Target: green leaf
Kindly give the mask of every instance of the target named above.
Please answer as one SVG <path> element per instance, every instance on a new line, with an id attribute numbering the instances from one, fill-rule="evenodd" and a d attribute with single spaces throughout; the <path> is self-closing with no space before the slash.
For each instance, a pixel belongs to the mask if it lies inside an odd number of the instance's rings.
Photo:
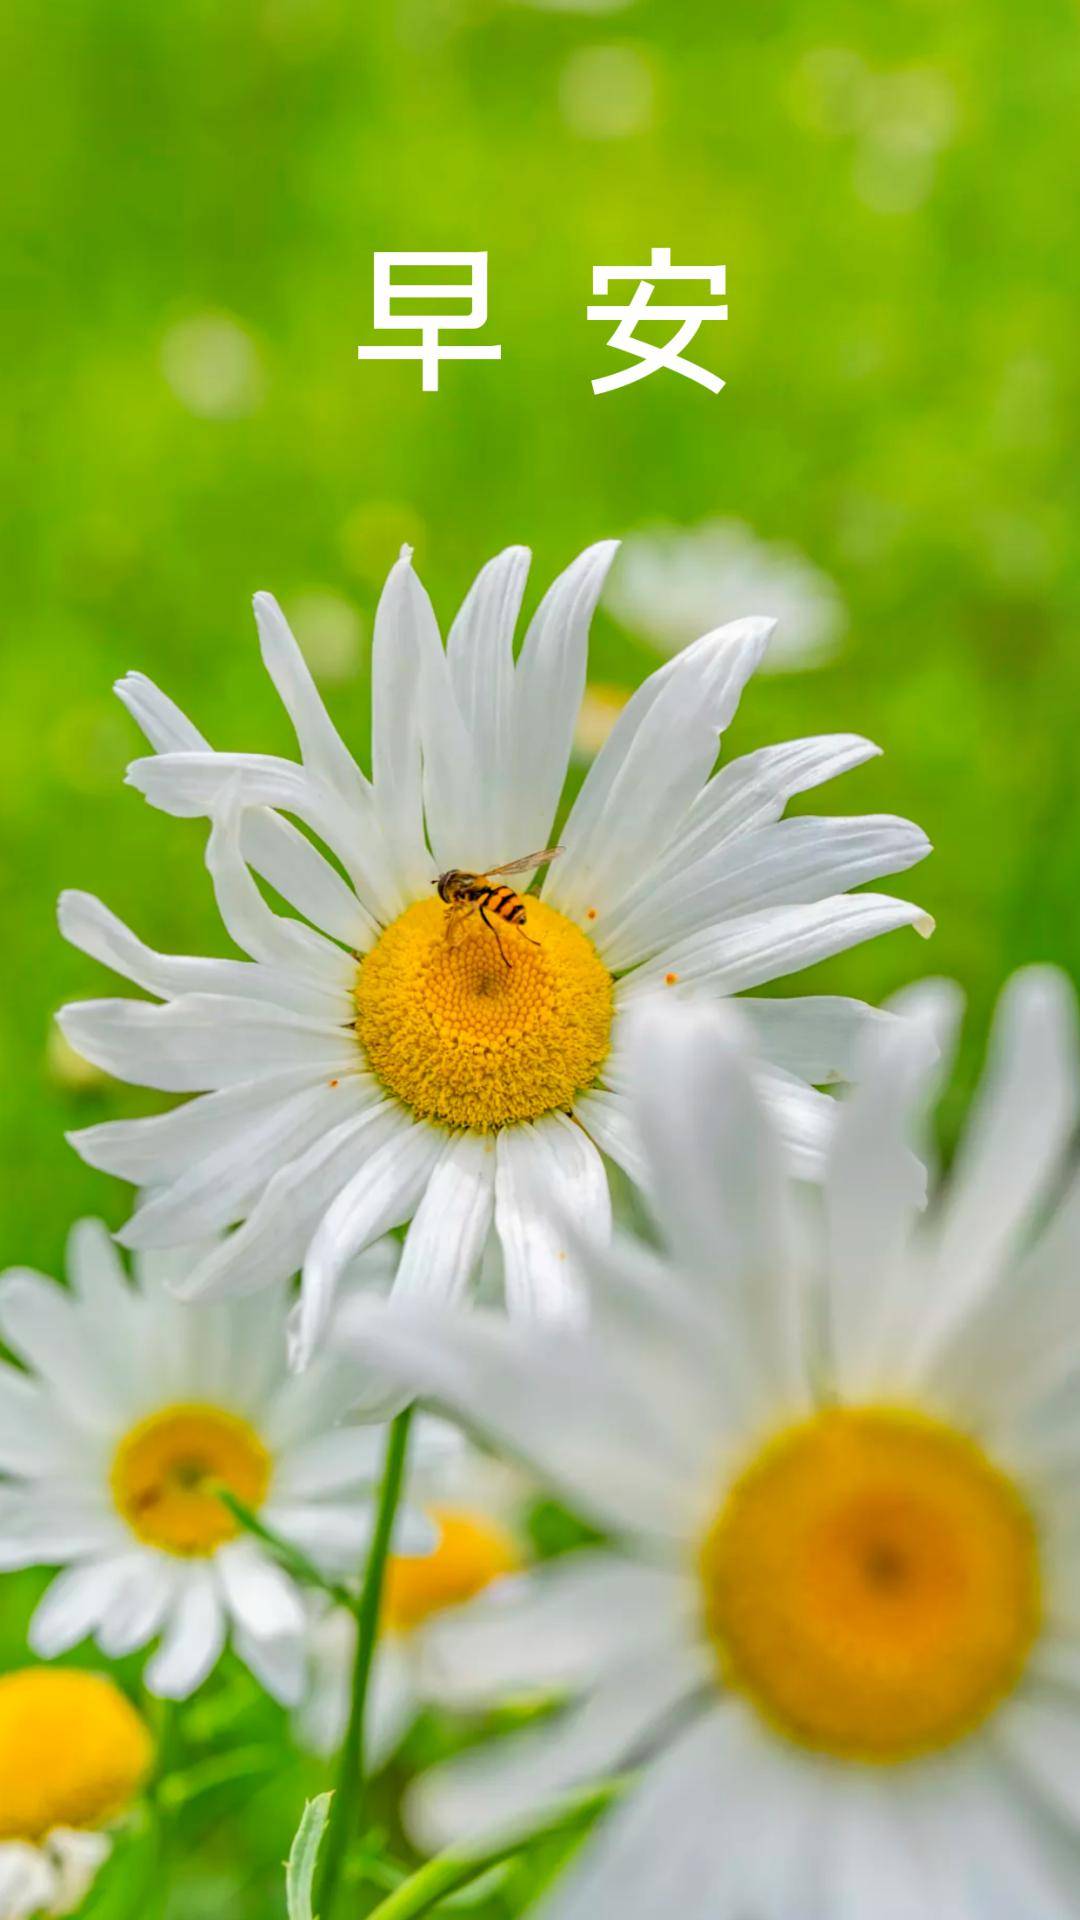
<path id="1" fill-rule="evenodd" d="M 329 1816 L 332 1794 L 327 1792 L 307 1803 L 291 1849 L 286 1871 L 287 1910 L 288 1920 L 315 1920 L 312 1908 L 312 1887 L 318 1855 Z"/>

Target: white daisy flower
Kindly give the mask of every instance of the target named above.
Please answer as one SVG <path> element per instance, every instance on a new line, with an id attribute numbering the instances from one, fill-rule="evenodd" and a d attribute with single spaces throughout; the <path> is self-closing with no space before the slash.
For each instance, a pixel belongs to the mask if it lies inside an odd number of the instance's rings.
<path id="1" fill-rule="evenodd" d="M 714 519 L 689 527 L 659 525 L 642 529 L 626 541 L 605 602 L 620 622 L 668 652 L 685 646 L 707 627 L 763 610 L 777 621 L 777 632 L 762 667 L 766 671 L 799 671 L 819 666 L 834 655 L 847 627 L 847 612 L 836 584 L 798 550 L 784 543 L 765 541 L 738 519 Z"/>
<path id="2" fill-rule="evenodd" d="M 409 1496 L 426 1513 L 435 1530 L 436 1546 L 424 1555 L 393 1553 L 387 1563 L 380 1626 L 365 1723 L 365 1751 L 370 1769 L 377 1770 L 391 1757 L 441 1679 L 428 1658 L 432 1624 L 450 1611 L 457 1611 L 522 1568 L 527 1554 L 517 1524 L 527 1485 L 522 1476 L 471 1446 L 443 1422 L 426 1419 L 414 1426 Z M 298 1737 L 312 1751 L 328 1756 L 339 1751 L 347 1727 L 356 1643 L 356 1618 L 347 1609 L 325 1601 L 312 1606 L 307 1683 L 296 1718 Z"/>
<path id="3" fill-rule="evenodd" d="M 160 998 L 87 1001 L 64 1010 L 62 1028 L 81 1054 L 126 1080 L 203 1097 L 163 1117 L 98 1125 L 70 1136 L 86 1160 L 147 1189 L 121 1238 L 132 1247 L 169 1244 L 239 1223 L 187 1277 L 187 1294 L 209 1297 L 257 1288 L 304 1268 L 295 1357 L 302 1365 L 314 1352 L 345 1263 L 377 1235 L 411 1220 L 396 1286 L 403 1295 L 462 1296 L 495 1225 L 511 1310 L 561 1312 L 576 1303 L 576 1281 L 551 1218 L 556 1206 L 605 1226 L 610 1207 L 603 1153 L 640 1178 L 643 1164 L 629 1121 L 622 1047 L 626 1009 L 658 985 L 715 999 L 766 983 L 891 928 L 926 921 L 911 903 L 845 889 L 921 860 L 929 846 L 920 829 L 893 816 L 780 819 L 787 800 L 878 751 L 857 735 L 818 737 L 752 753 L 712 775 L 719 740 L 769 639 L 770 621 L 746 620 L 707 635 L 643 684 L 624 711 L 574 802 L 541 895 L 507 915 L 449 908 L 432 886 L 439 872 L 492 870 L 550 841 L 585 680 L 588 622 L 614 550 L 610 544 L 590 549 L 555 582 L 513 655 L 529 554 L 511 548 L 481 572 L 443 646 L 430 604 L 406 555 L 393 570 L 377 613 L 373 657 L 373 776 L 365 778 L 334 728 L 276 602 L 255 597 L 264 661 L 295 725 L 303 764 L 268 755 L 215 752 L 152 684 L 132 675 L 118 689 L 158 753 L 132 763 L 127 779 L 166 812 L 214 817 L 207 858 L 223 921 L 250 960 L 174 958 L 151 951 L 93 897 L 63 895 L 60 926 L 71 941 Z M 833 1106 L 812 1084 L 846 1077 L 859 1033 L 889 1018 L 848 999 L 754 1000 L 769 1097 L 799 1168 L 815 1167 Z M 303 919 L 274 913 L 249 870 L 254 867 Z"/>
<path id="4" fill-rule="evenodd" d="M 71 1914 L 81 1905 L 111 1847 L 107 1827 L 127 1811 L 151 1770 L 152 1744 L 144 1722 L 117 1687 L 105 1676 L 70 1669 L 28 1668 L 0 1675 L 0 1920 L 30 1920 L 30 1916 Z"/>
<path id="5" fill-rule="evenodd" d="M 927 1092 L 927 1002 L 888 1038 L 840 1114 L 822 1192 L 791 1193 L 730 1012 L 662 1007 L 643 1022 L 638 1086 L 662 1251 L 629 1244 L 590 1255 L 595 1319 L 589 1328 L 522 1328 L 490 1315 L 371 1308 L 363 1340 L 402 1381 L 503 1441 L 610 1532 L 617 1544 L 552 1563 L 443 1630 L 443 1658 L 478 1701 L 541 1681 L 571 1696 L 563 1717 L 434 1770 L 419 1789 L 412 1816 L 429 1841 L 516 1823 L 583 1783 L 636 1766 L 642 1772 L 542 1909 L 549 1919 L 787 1920 L 1073 1919 L 1080 1866 L 1080 1177 L 1065 1176 L 1079 1106 L 1074 1007 L 1062 977 L 1033 970 L 1011 983 L 995 1027 L 989 1069 L 949 1179 L 924 1215 L 921 1167 L 908 1145 Z"/>
<path id="6" fill-rule="evenodd" d="M 278 1534 L 332 1575 L 354 1569 L 369 1534 L 373 1486 L 380 1474 L 384 1429 L 337 1424 L 365 1389 L 365 1377 L 340 1344 L 348 1303 L 342 1304 L 319 1360 L 302 1380 L 287 1374 L 281 1334 L 286 1298 L 183 1307 L 168 1288 L 196 1251 L 145 1254 L 131 1286 L 104 1226 L 87 1220 L 74 1228 L 68 1248 L 69 1291 L 37 1272 L 15 1270 L 0 1277 L 0 1336 L 28 1369 L 0 1364 L 0 1567 L 60 1566 L 32 1619 L 29 1640 L 37 1655 L 52 1658 L 91 1635 L 109 1659 L 159 1640 L 144 1677 L 150 1692 L 167 1697 L 189 1696 L 215 1666 L 230 1631 L 237 1652 L 273 1696 L 295 1703 L 302 1683 L 306 1611 L 297 1585 L 216 1497 L 215 1483 L 226 1487 Z M 372 1284 L 389 1278 L 391 1254 L 374 1248 L 360 1277 Z M 432 1544 L 428 1523 L 416 1515 L 402 1523 L 417 1552 Z M 373 1381 L 367 1411 L 381 1414 L 397 1404 Z"/>

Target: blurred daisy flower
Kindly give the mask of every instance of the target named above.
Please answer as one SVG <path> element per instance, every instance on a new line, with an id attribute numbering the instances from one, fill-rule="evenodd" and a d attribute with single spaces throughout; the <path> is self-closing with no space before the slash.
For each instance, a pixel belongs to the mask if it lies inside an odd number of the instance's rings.
<path id="1" fill-rule="evenodd" d="M 762 750 L 713 772 L 719 741 L 772 633 L 768 619 L 744 619 L 707 634 L 637 689 L 591 767 L 562 832 L 565 849 L 528 905 L 494 881 L 488 910 L 449 911 L 434 886 L 441 870 L 494 871 L 551 841 L 585 683 L 588 625 L 615 547 L 589 548 L 549 589 L 515 658 L 514 636 L 530 555 L 510 548 L 481 571 L 444 643 L 407 553 L 393 569 L 377 612 L 373 644 L 373 778 L 364 776 L 335 728 L 275 600 L 255 599 L 264 661 L 296 729 L 302 761 L 215 750 L 150 681 L 130 674 L 118 689 L 156 751 L 128 768 L 128 781 L 169 814 L 213 818 L 207 859 L 224 926 L 250 960 L 173 957 L 149 949 L 93 896 L 64 894 L 59 919 L 66 937 L 161 1000 L 103 999 L 66 1007 L 61 1027 L 80 1054 L 125 1080 L 205 1097 L 162 1117 L 92 1127 L 69 1136 L 86 1160 L 147 1189 L 119 1238 L 132 1247 L 170 1246 L 237 1223 L 180 1280 L 186 1297 L 213 1298 L 279 1282 L 304 1269 L 291 1350 L 299 1366 L 315 1353 L 347 1261 L 386 1230 L 410 1221 L 395 1290 L 459 1300 L 479 1266 L 492 1226 L 502 1244 L 507 1304 L 523 1314 L 577 1312 L 578 1281 L 553 1215 L 560 1208 L 607 1230 L 611 1207 L 603 1152 L 637 1179 L 643 1166 L 628 1108 L 622 1042 L 627 1009 L 658 986 L 715 999 L 761 985 L 890 929 L 927 921 L 910 902 L 844 890 L 921 860 L 929 845 L 917 826 L 891 816 L 781 819 L 787 801 L 876 753 L 860 736 L 830 735 Z M 833 1103 L 812 1084 L 845 1077 L 858 1033 L 887 1018 L 854 1001 L 755 1001 L 767 1092 L 797 1166 L 812 1173 L 831 1122 Z M 278 915 L 258 887 L 256 872 L 303 918 Z"/>
<path id="2" fill-rule="evenodd" d="M 464 1443 L 455 1430 L 429 1418 L 414 1429 L 413 1469 L 409 1484 L 410 1500 L 425 1511 L 436 1533 L 435 1549 L 422 1555 L 393 1554 L 388 1561 L 378 1644 L 365 1726 L 365 1751 L 370 1769 L 382 1767 L 404 1738 L 425 1701 L 443 1690 L 438 1657 L 437 1624 L 520 1570 L 526 1557 L 518 1521 L 524 1497 L 523 1477 Z M 297 1718 L 298 1736 L 311 1750 L 327 1756 L 339 1751 L 347 1726 L 356 1641 L 356 1618 L 347 1609 L 326 1602 L 314 1607 L 309 1645 L 309 1677 Z"/>
<path id="3" fill-rule="evenodd" d="M 0 1568 L 61 1567 L 32 1618 L 29 1640 L 36 1654 L 51 1658 L 92 1635 L 107 1658 L 117 1659 L 158 1639 L 144 1679 L 152 1694 L 181 1698 L 193 1693 L 217 1662 L 230 1629 L 236 1651 L 275 1698 L 296 1701 L 302 1680 L 306 1613 L 297 1585 L 217 1497 L 223 1487 L 329 1574 L 353 1568 L 369 1533 L 372 1488 L 381 1470 L 383 1428 L 338 1425 L 345 1411 L 363 1401 L 367 1376 L 343 1356 L 339 1335 L 349 1296 L 316 1364 L 301 1382 L 286 1373 L 282 1335 L 285 1299 L 275 1312 L 265 1299 L 196 1307 L 180 1306 L 167 1288 L 196 1255 L 184 1249 L 140 1257 L 136 1282 L 130 1284 L 105 1227 L 89 1220 L 74 1228 L 68 1249 L 69 1290 L 32 1271 L 10 1271 L 0 1279 L 0 1336 L 27 1367 L 0 1366 Z M 391 1269 L 390 1249 L 378 1247 L 355 1274 L 356 1287 L 385 1284 Z M 406 1516 L 402 1525 L 418 1552 L 432 1543 L 428 1522 Z M 379 1386 L 371 1380 L 371 1408 L 381 1411 Z"/>
<path id="4" fill-rule="evenodd" d="M 619 622 L 669 653 L 681 648 L 710 626 L 756 613 L 768 614 L 778 625 L 762 665 L 762 671 L 792 671 L 818 666 L 834 654 L 847 626 L 846 611 L 836 585 L 791 546 L 763 541 L 742 521 L 715 519 L 690 528 L 663 526 L 644 529 L 625 543 L 604 602 Z"/>
<path id="5" fill-rule="evenodd" d="M 104 1676 L 72 1669 L 57 1670 L 35 1667 L 0 1675 L 0 1920 L 26 1920 L 35 1915 L 68 1915 L 79 1909 L 111 1847 L 107 1827 L 130 1809 L 150 1770 L 153 1748 L 144 1722 L 117 1687 Z"/>
<path id="6" fill-rule="evenodd" d="M 935 1054 L 956 1009 L 943 982 L 909 993 L 903 1020 L 872 1041 L 859 1088 L 842 1104 L 818 1208 L 785 1180 L 781 1143 L 756 1090 L 743 1026 L 732 1012 L 661 1004 L 643 1013 L 632 1049 L 661 1250 L 630 1242 L 588 1254 L 594 1317 L 588 1329 L 520 1328 L 492 1315 L 368 1309 L 364 1340 L 409 1391 L 428 1396 L 529 1463 L 617 1541 L 552 1562 L 463 1615 L 445 1654 L 479 1701 L 531 1683 L 560 1687 L 570 1702 L 561 1716 L 433 1769 L 413 1793 L 412 1822 L 424 1841 L 507 1830 L 583 1784 L 640 1764 L 639 1776 L 543 1908 L 549 1920 L 623 1919 L 788 1920 L 790 1916 L 1071 1915 L 1075 1909 L 1080 1763 L 1080 1402 L 1080 1185 L 1071 1156 L 1079 1104 L 1074 1006 L 1063 976 L 1034 969 L 1011 982 L 996 1021 L 987 1073 L 948 1181 L 928 1209 L 918 1153 Z"/>

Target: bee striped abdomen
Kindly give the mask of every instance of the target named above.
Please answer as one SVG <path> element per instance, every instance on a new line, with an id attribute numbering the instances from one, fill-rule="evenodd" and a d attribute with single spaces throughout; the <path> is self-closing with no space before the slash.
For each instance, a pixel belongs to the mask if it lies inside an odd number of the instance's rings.
<path id="1" fill-rule="evenodd" d="M 491 889 L 485 904 L 489 910 L 510 924 L 523 925 L 525 918 L 525 907 L 520 895 L 506 885 L 500 885 Z"/>

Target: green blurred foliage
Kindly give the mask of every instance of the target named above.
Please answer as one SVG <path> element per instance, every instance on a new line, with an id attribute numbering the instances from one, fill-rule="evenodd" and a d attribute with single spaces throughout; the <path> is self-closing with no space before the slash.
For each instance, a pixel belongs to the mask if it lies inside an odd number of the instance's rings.
<path id="1" fill-rule="evenodd" d="M 112 990 L 104 974 L 58 941 L 53 901 L 63 884 L 97 890 L 155 946 L 182 951 L 224 951 L 202 859 L 203 830 L 154 816 L 121 781 L 138 739 L 108 690 L 119 672 L 138 665 L 178 698 L 217 743 L 289 751 L 288 731 L 258 664 L 248 600 L 263 585 L 324 636 L 323 677 L 342 731 L 366 756 L 365 642 L 380 581 L 404 538 L 446 617 L 483 559 L 509 540 L 535 546 L 536 590 L 587 541 L 652 521 L 737 515 L 764 537 L 794 542 L 841 587 L 851 631 L 836 665 L 752 687 L 731 737 L 740 749 L 796 732 L 861 729 L 887 749 L 823 805 L 910 813 L 937 843 L 934 858 L 906 883 L 939 920 L 930 948 L 904 933 L 817 970 L 812 985 L 876 999 L 930 969 L 959 976 L 973 1006 L 960 1081 L 969 1085 L 991 1002 L 1007 969 L 1040 957 L 1080 970 L 1080 791 L 1075 776 L 1077 560 L 1067 537 L 1076 517 L 1077 281 L 1073 147 L 1076 22 L 1071 0 L 889 0 L 766 0 L 741 10 L 690 0 L 556 10 L 499 0 L 243 0 L 67 1 L 57 10 L 9 0 L 3 147 L 7 344 L 0 367 L 6 500 L 1 821 L 6 966 L 0 1010 L 0 1092 L 6 1177 L 0 1196 L 0 1259 L 58 1266 L 66 1223 L 82 1210 L 122 1219 L 126 1197 L 64 1147 L 63 1129 L 150 1105 L 138 1092 L 70 1086 L 47 1053 L 51 1012 L 66 997 Z M 643 258 L 659 243 L 683 261 L 727 262 L 731 320 L 700 343 L 729 384 L 718 400 L 667 374 L 598 400 L 588 382 L 617 364 L 585 314 L 594 264 Z M 487 248 L 498 365 L 446 366 L 439 394 L 423 395 L 415 366 L 357 365 L 356 342 L 371 339 L 371 254 L 375 248 Z M 240 1812 L 223 1788 L 222 1832 L 251 1849 L 245 1893 L 228 1846 L 207 1840 L 173 1911 L 263 1915 L 305 1789 L 282 1750 L 289 1791 L 265 1784 Z M 632 685 L 653 657 L 602 617 L 595 638 L 596 678 Z M 7 1604 L 5 1658 L 17 1661 L 25 1592 L 17 1582 Z"/>

